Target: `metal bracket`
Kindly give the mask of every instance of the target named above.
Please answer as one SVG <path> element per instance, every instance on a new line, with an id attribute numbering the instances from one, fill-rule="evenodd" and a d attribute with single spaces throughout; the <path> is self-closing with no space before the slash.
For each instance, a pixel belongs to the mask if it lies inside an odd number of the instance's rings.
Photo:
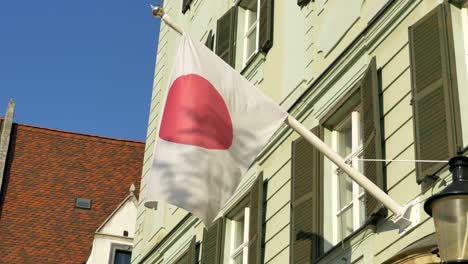
<path id="1" fill-rule="evenodd" d="M 403 214 L 394 216 L 392 219 L 393 223 L 394 223 L 399 226 L 399 233 L 401 237 L 403 235 L 418 225 L 420 221 L 420 199 L 418 196 L 417 198 L 405 205 Z"/>

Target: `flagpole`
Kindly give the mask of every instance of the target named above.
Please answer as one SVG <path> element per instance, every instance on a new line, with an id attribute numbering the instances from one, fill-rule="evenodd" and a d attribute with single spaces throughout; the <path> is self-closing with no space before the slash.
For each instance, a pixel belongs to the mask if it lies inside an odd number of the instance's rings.
<path id="1" fill-rule="evenodd" d="M 158 17 L 159 17 L 170 27 L 175 31 L 181 35 L 183 35 L 183 29 L 175 23 L 173 21 L 170 16 L 166 14 L 163 8 L 163 7 L 156 6 L 150 5 L 150 8 L 151 6 L 153 16 Z"/>
<path id="2" fill-rule="evenodd" d="M 357 170 L 348 165 L 342 157 L 333 150 L 326 144 L 292 116 L 288 115 L 287 120 L 286 118 L 285 123 L 299 134 L 316 148 L 334 163 L 341 169 L 345 172 L 355 181 L 360 185 L 369 193 L 383 203 L 386 207 L 397 215 L 404 213 L 404 207 L 401 206 L 393 199 L 365 176 Z"/>
<path id="3" fill-rule="evenodd" d="M 348 165 L 343 158 L 321 140 L 308 129 L 292 116 L 289 114 L 284 123 L 294 130 L 341 169 L 345 172 L 356 182 L 366 190 L 371 195 L 381 202 L 384 206 L 394 213 L 393 222 L 400 226 L 401 230 L 414 224 L 410 219 L 411 210 L 415 204 L 411 203 L 402 206 L 360 172 L 356 169 Z M 161 17 L 166 24 L 177 32 L 182 35 L 184 31 L 182 28 L 173 22 L 169 15 L 166 15 L 162 7 L 156 7 L 151 5 L 153 16 L 157 17 Z"/>

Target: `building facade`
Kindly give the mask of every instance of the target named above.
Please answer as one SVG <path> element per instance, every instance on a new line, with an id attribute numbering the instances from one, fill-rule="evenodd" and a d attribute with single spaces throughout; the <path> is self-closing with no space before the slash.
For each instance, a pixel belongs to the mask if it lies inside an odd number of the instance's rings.
<path id="1" fill-rule="evenodd" d="M 138 192 L 132 193 L 140 184 L 144 143 L 133 141 L 101 137 L 13 123 L 13 103 L 12 101 L 4 118 L 0 118 L 0 264 L 21 263 L 27 264 L 46 263 L 86 263 L 90 264 L 95 263 L 130 263 L 130 258 L 133 240 Z M 124 259 L 128 262 L 116 262 Z M 97 251 L 105 258 L 100 257 Z"/>
<path id="2" fill-rule="evenodd" d="M 184 0 L 180 1 L 165 1 L 164 8 L 174 21 L 212 50 L 321 138 L 353 166 L 361 171 L 401 205 L 412 204 L 413 226 L 401 230 L 392 220 L 393 214 L 289 128 L 284 126 L 276 133 L 244 177 L 235 194 L 222 210 L 216 223 L 208 229 L 188 212 L 167 204 L 159 204 L 157 208 L 147 209 L 143 205 L 164 96 L 180 36 L 163 23 L 161 27 L 145 153 L 132 263 L 381 263 L 439 263 L 432 219 L 421 209 L 425 199 L 444 188 L 451 180 L 444 161 L 456 154 L 457 149 L 468 144 L 468 106 L 461 104 L 461 98 L 468 98 L 467 78 L 468 30 L 467 1 L 419 0 L 306 0 L 290 1 L 256 0 Z"/>

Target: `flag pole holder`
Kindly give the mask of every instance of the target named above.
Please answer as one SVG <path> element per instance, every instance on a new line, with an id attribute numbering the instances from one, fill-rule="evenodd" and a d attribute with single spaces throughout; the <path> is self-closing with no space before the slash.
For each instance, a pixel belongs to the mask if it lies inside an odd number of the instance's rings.
<path id="1" fill-rule="evenodd" d="M 346 163 L 344 159 L 291 115 L 288 115 L 285 121 L 286 124 L 300 135 L 331 161 L 335 164 L 353 179 L 357 183 L 362 187 L 371 195 L 381 202 L 384 206 L 394 213 L 391 221 L 398 226 L 400 231 L 400 235 L 402 235 L 410 230 L 414 227 L 419 224 L 420 220 L 419 207 L 420 202 L 418 198 L 402 206 L 360 172 Z M 160 17 L 168 26 L 181 35 L 183 35 L 184 30 L 173 21 L 170 16 L 165 13 L 162 7 L 150 5 L 154 17 Z"/>

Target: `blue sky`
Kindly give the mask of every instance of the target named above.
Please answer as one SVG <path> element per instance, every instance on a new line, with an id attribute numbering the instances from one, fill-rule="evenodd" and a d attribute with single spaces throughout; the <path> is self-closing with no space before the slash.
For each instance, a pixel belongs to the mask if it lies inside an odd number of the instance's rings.
<path id="1" fill-rule="evenodd" d="M 4 115 L 9 99 L 13 98 L 16 104 L 15 113 L 15 122 L 96 135 L 139 140 L 145 139 L 155 62 L 160 21 L 152 17 L 148 2 L 131 0 L 89 0 L 73 1 L 53 0 L 41 1 L 0 1 L 0 116 Z M 153 4 L 159 3 L 153 0 Z"/>

